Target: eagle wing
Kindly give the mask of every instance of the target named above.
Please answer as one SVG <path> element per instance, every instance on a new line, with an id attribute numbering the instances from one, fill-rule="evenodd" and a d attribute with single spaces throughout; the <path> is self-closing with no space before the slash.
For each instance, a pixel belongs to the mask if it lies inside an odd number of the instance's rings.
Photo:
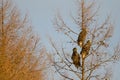
<path id="1" fill-rule="evenodd" d="M 83 29 L 79 34 L 77 42 L 80 47 L 82 47 L 84 43 L 87 33 L 86 29 Z"/>

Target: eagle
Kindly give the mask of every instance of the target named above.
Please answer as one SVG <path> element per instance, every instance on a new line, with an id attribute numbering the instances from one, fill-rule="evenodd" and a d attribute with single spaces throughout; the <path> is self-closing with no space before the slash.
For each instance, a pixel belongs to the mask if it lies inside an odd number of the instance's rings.
<path id="1" fill-rule="evenodd" d="M 81 66 L 80 61 L 80 56 L 78 52 L 77 53 L 77 48 L 73 48 L 73 51 L 71 59 L 73 60 L 73 63 L 75 66 L 77 68 Z"/>
<path id="2" fill-rule="evenodd" d="M 81 47 L 83 47 L 84 43 L 87 33 L 86 27 L 83 27 L 81 32 L 80 32 L 77 40 L 77 44 Z"/>
<path id="3" fill-rule="evenodd" d="M 85 58 L 89 53 L 89 52 L 91 45 L 91 41 L 89 39 L 83 47 L 80 54 L 82 54 L 82 58 Z"/>

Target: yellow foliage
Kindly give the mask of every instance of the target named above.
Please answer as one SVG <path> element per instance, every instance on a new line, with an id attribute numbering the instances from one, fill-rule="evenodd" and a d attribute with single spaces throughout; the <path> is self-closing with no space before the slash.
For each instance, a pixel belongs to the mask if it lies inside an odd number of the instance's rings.
<path id="1" fill-rule="evenodd" d="M 27 20 L 26 15 L 24 19 L 22 19 L 19 12 L 16 7 L 13 7 L 10 1 L 2 0 L 0 2 L 0 37 L 0 80 L 43 80 L 42 70 L 41 69 L 46 66 L 44 65 L 39 65 L 41 60 L 41 64 L 45 64 L 44 60 L 45 59 L 40 57 L 42 56 L 43 58 L 43 55 L 45 51 L 41 51 L 41 49 L 39 45 L 39 38 L 32 33 L 32 29 Z"/>

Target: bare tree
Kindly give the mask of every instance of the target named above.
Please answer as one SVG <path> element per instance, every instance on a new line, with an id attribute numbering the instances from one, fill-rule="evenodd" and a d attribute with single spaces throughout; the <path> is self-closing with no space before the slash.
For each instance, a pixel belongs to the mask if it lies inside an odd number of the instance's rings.
<path id="1" fill-rule="evenodd" d="M 64 47 L 63 47 L 59 50 L 54 42 L 51 39 L 51 44 L 55 50 L 56 55 L 54 56 L 55 58 L 53 61 L 54 66 L 57 72 L 63 77 L 70 80 L 111 80 L 112 78 L 112 70 L 109 70 L 113 68 L 112 67 L 111 65 L 120 59 L 120 46 L 119 44 L 114 48 L 110 46 L 109 47 L 111 37 L 112 37 L 114 27 L 110 21 L 110 17 L 108 16 L 103 23 L 99 24 L 97 23 L 99 23 L 96 17 L 97 13 L 98 13 L 99 7 L 96 10 L 95 7 L 95 2 L 86 2 L 86 0 L 77 0 L 78 8 L 76 17 L 73 17 L 73 15 L 70 15 L 73 21 L 74 24 L 75 22 L 75 26 L 74 27 L 67 24 L 66 23 L 63 19 L 61 15 L 58 13 L 55 17 L 55 19 L 53 23 L 55 27 L 56 30 L 63 33 L 69 38 L 70 42 L 71 45 L 72 43 L 72 46 L 76 46 L 76 48 L 72 47 L 73 49 L 73 53 L 71 48 L 71 50 L 70 51 L 70 47 L 67 47 L 68 50 L 66 52 Z M 79 53 L 77 50 L 77 49 L 81 51 Z M 77 54 L 78 52 L 79 54 L 79 55 Z"/>
<path id="2" fill-rule="evenodd" d="M 46 66 L 47 60 L 45 56 L 46 50 L 41 46 L 39 37 L 33 34 L 31 25 L 28 20 L 27 17 L 28 16 L 23 17 L 15 6 L 13 6 L 12 2 L 9 0 L 0 0 L 0 79 L 3 80 L 44 80 L 43 71 Z"/>

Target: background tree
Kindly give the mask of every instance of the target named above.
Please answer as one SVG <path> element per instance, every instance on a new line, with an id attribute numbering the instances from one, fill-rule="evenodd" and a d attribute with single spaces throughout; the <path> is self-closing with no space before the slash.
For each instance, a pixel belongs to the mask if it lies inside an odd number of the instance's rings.
<path id="1" fill-rule="evenodd" d="M 63 47 L 60 49 L 57 48 L 55 43 L 51 40 L 51 44 L 55 50 L 56 55 L 54 55 L 55 59 L 54 57 L 53 63 L 56 70 L 63 78 L 71 80 L 111 80 L 112 78 L 112 67 L 113 63 L 117 62 L 120 58 L 120 48 L 119 44 L 114 48 L 111 46 L 109 46 L 111 37 L 112 37 L 114 27 L 110 21 L 110 17 L 108 16 L 103 23 L 99 24 L 101 23 L 98 21 L 97 15 L 99 8 L 95 9 L 95 2 L 87 2 L 87 0 L 77 0 L 78 9 L 77 11 L 77 15 L 75 18 L 71 13 L 71 17 L 73 21 L 73 23 L 75 23 L 73 28 L 73 24 L 72 27 L 68 24 L 67 24 L 59 13 L 55 16 L 55 19 L 53 23 L 55 27 L 58 32 L 61 32 L 69 38 L 70 42 L 69 47 L 65 48 Z M 74 66 L 74 62 L 71 59 L 73 46 L 76 46 L 80 52 L 79 51 L 80 57 L 80 61 L 81 65 L 78 69 Z M 65 43 L 60 43 L 63 44 Z"/>
<path id="2" fill-rule="evenodd" d="M 39 37 L 33 34 L 31 25 L 28 20 L 26 15 L 24 18 L 20 13 L 18 9 L 14 6 L 10 0 L 0 0 L 0 79 L 3 80 L 43 80 L 45 76 L 43 76 L 43 71 L 46 66 L 47 60 L 44 53 L 45 53 L 45 49 L 41 46 Z"/>

